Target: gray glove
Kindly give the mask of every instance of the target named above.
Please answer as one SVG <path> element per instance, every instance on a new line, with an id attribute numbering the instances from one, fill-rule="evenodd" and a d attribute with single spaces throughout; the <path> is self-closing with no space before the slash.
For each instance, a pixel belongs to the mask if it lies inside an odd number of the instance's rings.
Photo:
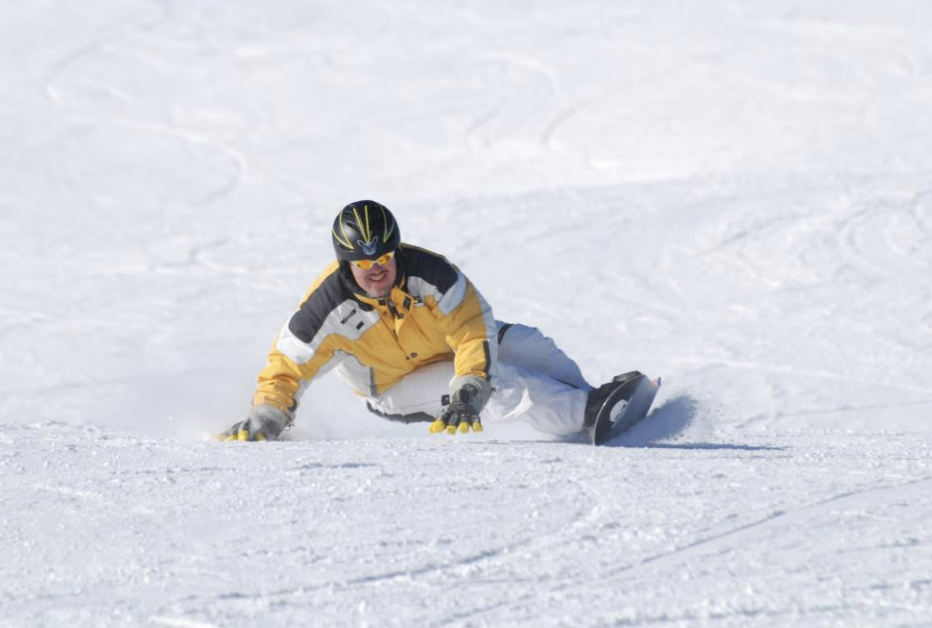
<path id="1" fill-rule="evenodd" d="M 236 423 L 229 429 L 217 436 L 219 440 L 230 441 L 255 441 L 276 440 L 282 432 L 293 424 L 293 416 L 271 405 L 262 404 L 254 407 L 246 420 Z"/>
<path id="2" fill-rule="evenodd" d="M 450 434 L 467 433 L 471 427 L 474 432 L 483 431 L 479 414 L 486 404 L 492 392 L 491 384 L 487 380 L 473 376 L 455 377 L 451 384 L 452 393 L 449 404 L 445 406 L 436 420 L 431 424 L 429 429 L 431 433 L 439 433 L 445 431 Z"/>

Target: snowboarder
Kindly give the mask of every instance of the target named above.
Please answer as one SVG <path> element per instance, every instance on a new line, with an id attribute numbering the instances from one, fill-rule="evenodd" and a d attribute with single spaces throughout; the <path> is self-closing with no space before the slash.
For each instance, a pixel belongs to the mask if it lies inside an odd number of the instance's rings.
<path id="1" fill-rule="evenodd" d="M 250 415 L 220 435 L 223 440 L 272 440 L 292 424 L 300 395 L 311 380 L 332 369 L 364 399 L 371 413 L 404 423 L 428 422 L 430 433 L 482 431 L 482 418 L 492 421 L 525 421 L 541 432 L 564 436 L 593 430 L 598 415 L 630 377 L 621 377 L 595 389 L 586 382 L 577 365 L 535 327 L 497 322 L 487 301 L 457 267 L 440 255 L 402 242 L 398 223 L 386 207 L 369 199 L 349 204 L 339 212 L 332 226 L 332 242 L 337 258 L 316 280 L 275 340 L 265 368 L 260 372 Z"/>

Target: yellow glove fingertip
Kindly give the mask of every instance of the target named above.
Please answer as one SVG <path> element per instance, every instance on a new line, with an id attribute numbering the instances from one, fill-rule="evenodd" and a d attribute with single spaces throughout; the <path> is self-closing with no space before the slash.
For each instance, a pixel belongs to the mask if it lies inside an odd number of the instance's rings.
<path id="1" fill-rule="evenodd" d="M 472 424 L 472 430 L 475 432 L 483 432 L 483 428 L 482 424 L 478 421 L 474 421 Z"/>
<path id="2" fill-rule="evenodd" d="M 257 435 L 255 439 L 257 441 L 266 441 L 267 439 L 265 435 L 261 433 Z"/>
<path id="3" fill-rule="evenodd" d="M 247 430 L 240 430 L 237 435 L 236 439 L 239 441 L 248 441 L 249 439 L 249 431 Z"/>
<path id="4" fill-rule="evenodd" d="M 448 434 L 453 435 L 457 434 L 457 426 L 453 425 L 449 425 L 446 430 Z"/>
<path id="5" fill-rule="evenodd" d="M 445 431 L 447 427 L 446 423 L 439 419 L 430 424 L 429 430 L 431 434 L 436 434 Z"/>
<path id="6" fill-rule="evenodd" d="M 225 436 L 222 434 L 218 436 L 225 442 L 229 442 L 237 440 L 236 435 L 234 434 L 230 434 Z"/>
<path id="7" fill-rule="evenodd" d="M 458 427 L 458 431 L 463 434 L 468 433 L 470 428 L 469 424 L 467 421 L 463 421 Z"/>

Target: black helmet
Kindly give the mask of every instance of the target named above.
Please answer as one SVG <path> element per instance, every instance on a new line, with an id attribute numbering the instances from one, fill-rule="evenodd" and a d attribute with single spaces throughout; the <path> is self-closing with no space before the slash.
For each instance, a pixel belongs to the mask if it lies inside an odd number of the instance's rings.
<path id="1" fill-rule="evenodd" d="M 369 200 L 362 200 L 350 204 L 343 208 L 334 221 L 332 232 L 332 240 L 337 259 L 344 260 L 377 259 L 384 254 L 396 249 L 400 243 L 400 232 L 393 215 L 387 208 L 377 202 Z"/>

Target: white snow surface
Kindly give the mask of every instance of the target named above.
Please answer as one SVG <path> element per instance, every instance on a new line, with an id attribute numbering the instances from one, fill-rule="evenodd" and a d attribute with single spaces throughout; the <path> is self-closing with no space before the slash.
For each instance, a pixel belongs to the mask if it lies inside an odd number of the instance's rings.
<path id="1" fill-rule="evenodd" d="M 0 18 L 0 627 L 443 626 L 932 626 L 932 4 L 918 0 L 734 0 L 286 2 L 131 0 L 2 0 Z M 406 240 L 444 253 L 471 277 L 503 320 L 536 325 L 576 358 L 593 384 L 632 368 L 665 378 L 652 416 L 604 448 L 550 438 L 520 425 L 487 425 L 484 435 L 448 437 L 376 419 L 330 375 L 311 385 L 286 441 L 220 444 L 209 437 L 247 414 L 256 374 L 277 331 L 330 257 L 329 224 L 342 204 L 373 197 L 396 211 Z"/>

